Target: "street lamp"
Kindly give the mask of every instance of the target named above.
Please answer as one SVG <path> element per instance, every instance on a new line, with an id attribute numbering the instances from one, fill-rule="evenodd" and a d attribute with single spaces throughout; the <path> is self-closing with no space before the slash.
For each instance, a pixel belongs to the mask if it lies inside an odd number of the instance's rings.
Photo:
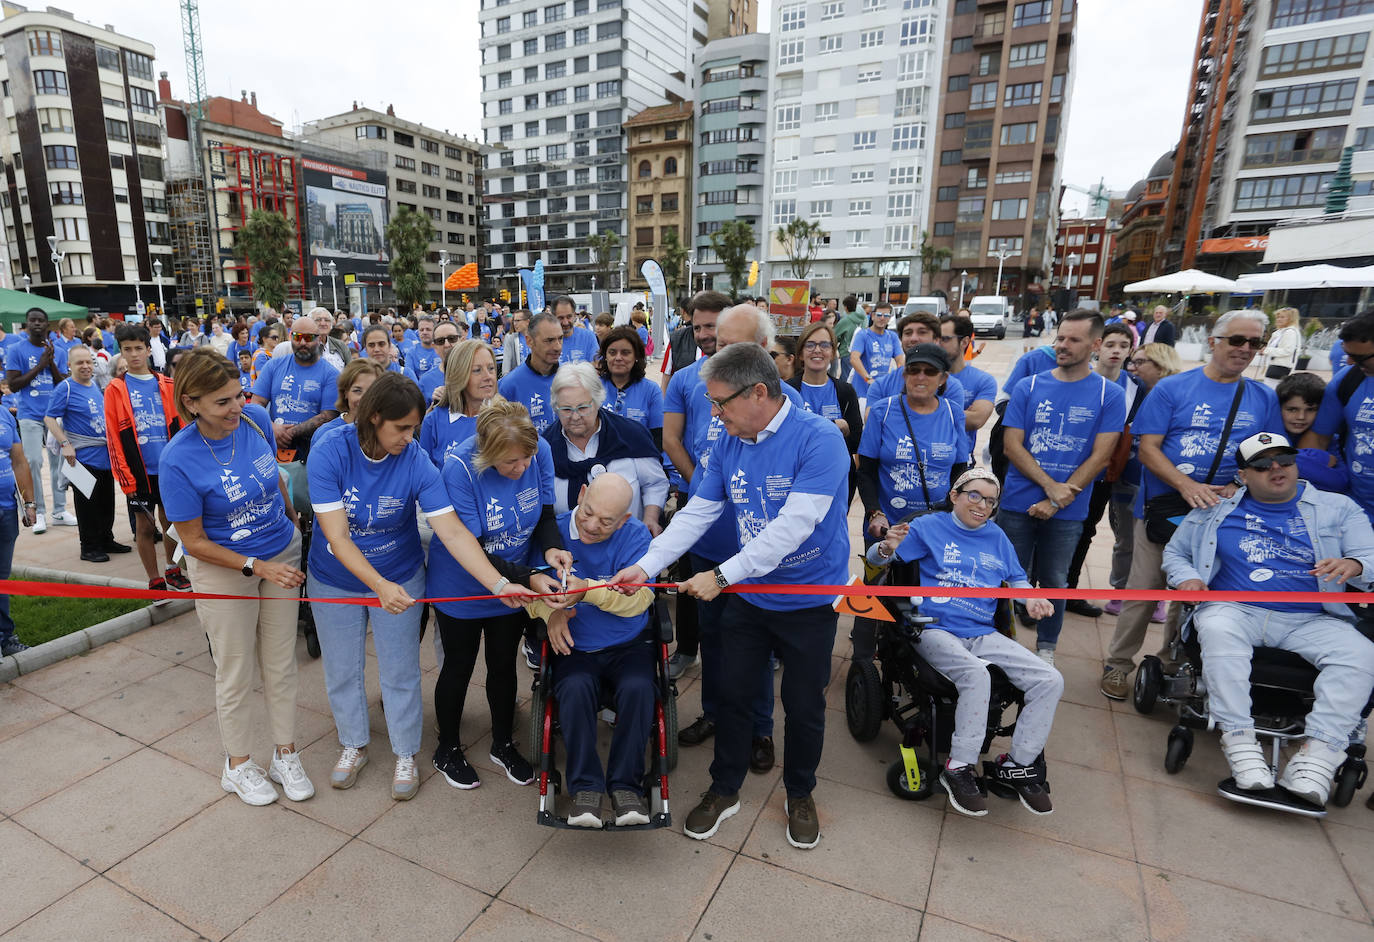
<path id="1" fill-rule="evenodd" d="M 965 270 L 961 270 L 960 275 L 960 284 L 958 310 L 963 308 L 962 302 L 965 289 L 965 284 L 969 273 Z"/>
<path id="2" fill-rule="evenodd" d="M 31 293 L 31 279 L 28 274 L 24 274 L 22 277 L 25 293 Z"/>
<path id="3" fill-rule="evenodd" d="M 154 261 L 153 267 L 157 284 L 158 292 L 158 310 L 160 315 L 164 310 L 164 299 L 162 277 L 162 273 L 163 265 L 160 259 Z"/>
<path id="4" fill-rule="evenodd" d="M 990 253 L 990 257 L 996 257 L 999 261 L 996 286 L 997 294 L 1002 297 L 1002 279 L 1003 267 L 1005 260 L 1017 254 L 1007 249 L 1005 238 L 998 241 L 998 252 Z"/>
<path id="5" fill-rule="evenodd" d="M 60 268 L 61 264 L 65 257 L 65 253 L 59 251 L 60 241 L 56 235 L 50 235 L 46 240 L 51 250 L 51 260 L 55 268 L 57 284 L 59 293 L 59 300 L 65 302 L 64 292 L 63 287 Z"/>
<path id="6" fill-rule="evenodd" d="M 318 300 L 322 295 L 322 280 L 317 279 L 317 287 L 316 298 L 318 304 Z"/>
<path id="7" fill-rule="evenodd" d="M 625 292 L 626 265 L 625 260 L 621 258 L 618 265 L 619 275 L 619 289 L 621 293 Z"/>
<path id="8" fill-rule="evenodd" d="M 441 307 L 447 310 L 446 299 L 446 291 L 445 272 L 450 260 L 450 256 L 447 250 L 441 249 L 439 256 L 439 262 L 441 270 Z"/>
<path id="9" fill-rule="evenodd" d="M 1074 269 L 1081 259 L 1077 254 L 1069 254 L 1066 259 L 1068 266 L 1068 274 L 1065 287 L 1071 291 L 1073 287 L 1073 273 Z"/>
<path id="10" fill-rule="evenodd" d="M 335 280 L 338 269 L 335 262 L 331 259 L 326 266 L 326 270 L 331 280 L 331 289 L 333 300 L 333 307 L 336 312 L 338 310 L 336 280 Z"/>

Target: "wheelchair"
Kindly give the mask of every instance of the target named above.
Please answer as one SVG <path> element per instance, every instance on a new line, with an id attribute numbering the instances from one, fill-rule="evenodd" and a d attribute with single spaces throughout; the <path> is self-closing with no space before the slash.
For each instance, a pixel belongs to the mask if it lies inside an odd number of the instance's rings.
<path id="1" fill-rule="evenodd" d="M 1159 656 L 1146 655 L 1137 670 L 1131 703 L 1140 714 L 1150 715 L 1160 703 L 1176 709 L 1178 720 L 1168 734 L 1164 760 L 1165 771 L 1171 775 L 1181 773 L 1194 747 L 1195 730 L 1211 730 L 1215 725 L 1209 713 L 1209 696 L 1203 675 L 1200 643 L 1193 625 L 1195 605 L 1184 605 L 1178 633 L 1167 649 L 1176 669 L 1167 673 Z M 1250 691 L 1256 736 L 1270 748 L 1270 768 L 1277 774 L 1282 744 L 1305 738 L 1305 719 L 1315 700 L 1314 687 L 1319 671 L 1296 653 L 1276 648 L 1259 647 L 1254 650 L 1251 669 Z M 1218 793 L 1227 800 L 1317 818 L 1325 817 L 1326 809 L 1292 795 L 1278 787 L 1260 791 L 1238 789 L 1232 777 L 1218 783 Z M 1351 743 L 1346 749 L 1346 759 L 1336 773 L 1329 804 L 1345 808 L 1368 777 L 1364 743 Z"/>
<path id="2" fill-rule="evenodd" d="M 848 731 L 858 743 L 873 741 L 887 718 L 892 720 L 901 735 L 900 756 L 887 768 L 886 783 L 895 796 L 904 800 L 925 800 L 935 793 L 943 756 L 949 755 L 958 695 L 955 685 L 920 657 L 916 644 L 924 628 L 937 622 L 935 618 L 923 615 L 909 597 L 884 597 L 879 599 L 894 620 L 877 622 L 876 661 L 853 661 L 846 677 L 845 708 Z M 980 752 L 987 753 L 993 739 L 1014 734 L 1017 717 L 1005 718 L 1014 705 L 1018 716 L 1024 704 L 1024 693 L 1012 684 L 999 666 L 989 665 L 991 685 L 986 731 Z M 980 789 L 1015 801 L 1017 792 L 988 774 L 993 762 L 985 760 Z M 889 572 L 889 584 L 918 585 L 916 566 L 894 563 Z M 1002 600 L 995 610 L 994 625 L 1000 633 L 1012 633 L 1010 600 Z M 1043 757 L 1035 763 L 1043 772 Z"/>
<path id="3" fill-rule="evenodd" d="M 672 622 L 659 617 L 657 601 L 649 610 L 649 625 L 641 639 L 648 636 L 654 646 L 656 696 L 648 744 L 648 758 L 642 789 L 648 799 L 650 818 L 649 824 L 616 825 L 613 820 L 603 820 L 601 831 L 653 830 L 672 826 L 668 776 L 676 767 L 678 758 L 676 684 L 668 674 L 668 647 L 673 639 Z M 530 714 L 530 761 L 535 770 L 539 796 L 537 823 L 549 827 L 581 831 L 596 830 L 568 824 L 566 809 L 558 810 L 558 794 L 563 790 L 562 772 L 557 768 L 556 741 L 560 735 L 557 704 L 553 694 L 553 666 L 557 656 L 548 640 L 546 624 L 538 622 L 536 627 L 541 659 L 534 675 Z M 614 709 L 614 691 L 603 685 L 600 704 L 602 717 Z"/>

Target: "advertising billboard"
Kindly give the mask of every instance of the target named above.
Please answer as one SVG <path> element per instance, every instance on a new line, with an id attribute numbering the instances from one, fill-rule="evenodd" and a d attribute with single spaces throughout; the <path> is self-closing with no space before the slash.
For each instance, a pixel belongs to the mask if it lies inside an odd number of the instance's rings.
<path id="1" fill-rule="evenodd" d="M 335 262 L 338 276 L 353 275 L 358 283 L 390 284 L 389 257 L 385 237 L 387 218 L 386 171 L 344 166 L 304 157 L 302 161 L 310 278 L 328 278 L 328 263 Z"/>

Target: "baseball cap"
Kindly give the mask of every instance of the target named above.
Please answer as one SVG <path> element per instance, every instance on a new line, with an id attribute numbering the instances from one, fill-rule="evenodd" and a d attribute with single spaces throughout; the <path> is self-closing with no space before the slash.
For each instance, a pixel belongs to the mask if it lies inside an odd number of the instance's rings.
<path id="1" fill-rule="evenodd" d="M 905 355 L 905 366 L 923 363 L 937 367 L 939 370 L 947 372 L 950 366 L 949 357 L 941 347 L 933 343 L 920 343 Z"/>
<path id="2" fill-rule="evenodd" d="M 1121 315 L 1124 319 L 1133 321 L 1137 319 L 1137 316 L 1135 312 L 1131 310 L 1127 310 Z"/>
<path id="3" fill-rule="evenodd" d="M 1290 444 L 1286 437 L 1279 434 L 1267 432 L 1262 432 L 1251 436 L 1241 442 L 1236 451 L 1236 458 L 1237 466 L 1243 469 L 1247 467 L 1251 461 L 1263 454 L 1273 452 L 1291 454 L 1297 454 L 1298 450 Z"/>

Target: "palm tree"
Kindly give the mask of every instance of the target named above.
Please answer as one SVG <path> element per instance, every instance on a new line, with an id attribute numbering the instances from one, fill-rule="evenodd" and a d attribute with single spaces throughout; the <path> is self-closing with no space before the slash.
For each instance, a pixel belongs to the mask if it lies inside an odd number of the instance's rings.
<path id="1" fill-rule="evenodd" d="M 282 308 L 286 300 L 288 279 L 298 259 L 292 245 L 293 233 L 291 225 L 282 213 L 255 208 L 235 239 L 235 247 L 249 267 L 254 297 L 265 306 L 278 310 Z"/>
<path id="2" fill-rule="evenodd" d="M 403 206 L 399 208 L 386 227 L 386 235 L 391 251 L 389 270 L 398 305 L 408 309 L 417 303 L 423 304 L 429 297 L 428 281 L 424 263 L 429 244 L 434 237 L 434 229 L 428 218 Z"/>

